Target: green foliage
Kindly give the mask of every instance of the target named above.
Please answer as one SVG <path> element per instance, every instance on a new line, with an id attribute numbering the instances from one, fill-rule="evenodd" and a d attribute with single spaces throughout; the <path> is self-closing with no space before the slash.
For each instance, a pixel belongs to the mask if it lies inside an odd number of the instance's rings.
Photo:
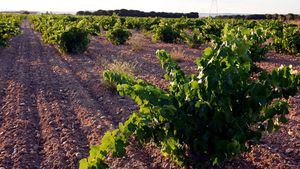
<path id="1" fill-rule="evenodd" d="M 122 26 L 121 25 L 120 23 L 117 23 L 112 29 L 108 30 L 107 35 L 106 35 L 109 41 L 116 45 L 120 45 L 125 43 L 129 38 L 131 35 L 131 33 L 126 29 Z"/>
<path id="2" fill-rule="evenodd" d="M 61 36 L 59 46 L 62 51 L 68 53 L 82 53 L 87 50 L 88 45 L 90 41 L 88 37 L 88 33 L 84 30 L 74 27 L 70 27 L 72 28 L 69 28 L 61 34 Z"/>
<path id="3" fill-rule="evenodd" d="M 153 40 L 156 41 L 160 40 L 160 41 L 168 43 L 174 43 L 178 42 L 181 38 L 179 29 L 175 28 L 174 26 L 167 22 L 161 22 L 160 24 L 154 27 L 153 32 Z"/>
<path id="4" fill-rule="evenodd" d="M 269 44 L 263 44 L 271 37 L 270 33 L 267 32 L 269 31 L 259 27 L 255 27 L 249 31 L 248 36 L 247 34 L 247 39 L 250 44 L 249 55 L 251 59 L 255 62 L 265 59 L 265 54 L 269 51 L 270 47 Z"/>
<path id="5" fill-rule="evenodd" d="M 7 46 L 7 41 L 14 36 L 18 35 L 21 32 L 20 27 L 20 23 L 23 17 L 22 15 L 14 15 L 4 14 L 0 14 L 0 46 Z"/>
<path id="6" fill-rule="evenodd" d="M 271 36 L 271 35 L 266 29 L 259 27 L 250 28 L 246 28 L 241 26 L 237 26 L 229 30 L 228 29 L 229 25 L 226 25 L 224 31 L 230 31 L 232 35 L 233 34 L 236 34 L 239 38 L 243 38 L 249 47 L 248 54 L 248 55 L 254 63 L 262 60 L 265 58 L 265 54 L 269 51 L 270 46 L 268 44 L 264 44 L 268 38 L 269 39 Z M 223 34 L 227 34 L 227 32 L 223 32 Z M 221 42 L 223 41 L 218 41 Z"/>
<path id="7" fill-rule="evenodd" d="M 220 37 L 221 35 L 222 30 L 224 27 L 226 23 L 227 22 L 224 22 L 220 20 L 214 20 L 210 18 L 209 17 L 206 21 L 205 19 L 205 24 L 203 24 L 200 28 L 201 31 L 205 37 L 206 40 L 210 40 L 212 37 L 213 36 Z"/>
<path id="8" fill-rule="evenodd" d="M 106 16 L 100 17 L 99 23 L 100 23 L 102 29 L 107 30 L 112 29 L 117 22 L 119 18 L 115 13 L 114 15 L 110 16 Z"/>
<path id="9" fill-rule="evenodd" d="M 186 29 L 190 28 L 188 29 L 190 29 L 194 27 L 195 25 L 194 19 L 190 19 L 186 17 L 180 17 L 182 18 L 174 19 L 175 23 L 174 22 L 174 27 L 181 30 Z"/>
<path id="10" fill-rule="evenodd" d="M 86 17 L 88 18 L 83 18 L 78 22 L 77 27 L 83 29 L 83 30 L 86 29 L 87 33 L 91 35 L 96 36 L 101 34 L 101 29 L 100 29 L 101 27 L 99 22 L 94 22 L 94 17 Z"/>
<path id="11" fill-rule="evenodd" d="M 273 46 L 276 51 L 279 52 L 290 54 L 300 54 L 300 27 L 295 25 L 285 25 L 282 23 L 272 23 L 274 24 L 269 26 L 274 29 L 272 29 L 273 41 Z"/>
<path id="12" fill-rule="evenodd" d="M 148 31 L 151 30 L 154 25 L 158 25 L 160 22 L 160 18 L 147 18 L 131 17 L 126 17 L 126 20 L 124 24 L 127 27 L 125 28 L 131 29 L 144 30 Z"/>
<path id="13" fill-rule="evenodd" d="M 196 29 L 191 32 L 192 33 L 186 32 L 182 32 L 181 36 L 182 36 L 185 42 L 186 43 L 192 48 L 196 48 L 201 47 L 199 46 L 205 42 L 205 41 L 204 37 L 200 31 Z"/>
<path id="14" fill-rule="evenodd" d="M 166 73 L 165 78 L 170 81 L 169 91 L 165 91 L 141 80 L 130 77 L 125 74 L 111 71 L 104 71 L 105 80 L 116 83 L 117 89 L 121 95 L 127 95 L 137 103 L 140 108 L 138 112 L 134 112 L 124 124 L 120 124 L 118 129 L 106 133 L 99 145 L 91 147 L 90 156 L 80 161 L 80 168 L 106 168 L 105 159 L 110 154 L 114 157 L 124 156 L 124 148 L 129 144 L 128 137 L 132 135 L 142 144 L 151 142 L 156 144 L 165 155 L 169 155 L 181 166 L 190 166 L 194 168 L 207 167 L 218 164 L 225 160 L 247 151 L 260 140 L 263 131 L 271 132 L 279 128 L 280 122 L 286 122 L 285 116 L 288 112 L 288 104 L 286 99 L 296 93 L 300 84 L 300 74 L 298 74 L 289 67 L 282 67 L 275 69 L 270 73 L 262 71 L 257 74 L 258 78 L 254 78 L 251 69 L 253 62 L 249 50 L 251 45 L 243 35 L 242 31 L 230 30 L 226 27 L 220 40 L 222 43 L 215 43 L 204 51 L 202 58 L 197 60 L 199 74 L 186 75 L 168 53 L 163 50 L 157 51 L 156 55 Z"/>
<path id="15" fill-rule="evenodd" d="M 87 31 L 83 26 L 84 22 L 87 23 L 87 21 L 81 22 L 78 18 L 70 16 L 50 15 L 31 15 L 30 18 L 34 26 L 34 30 L 41 32 L 43 41 L 47 43 L 58 45 L 58 47 L 61 52 L 72 53 L 80 53 L 84 52 L 87 48 L 87 46 L 90 42 L 88 38 L 88 31 L 91 32 L 91 27 L 89 26 L 94 24 L 87 25 L 86 28 L 90 30 Z M 96 32 L 93 33 L 97 34 Z"/>
<path id="16" fill-rule="evenodd" d="M 288 27 L 284 27 L 283 31 L 282 46 L 285 52 L 291 54 L 300 54 L 300 27 L 298 26 L 286 26 Z"/>
<path id="17" fill-rule="evenodd" d="M 271 33 L 272 37 L 271 36 L 272 40 L 272 44 L 271 44 L 273 48 L 274 49 L 278 52 L 282 52 L 282 45 L 283 29 L 284 25 L 282 21 L 278 21 L 272 20 L 272 21 L 265 23 L 264 27 Z"/>

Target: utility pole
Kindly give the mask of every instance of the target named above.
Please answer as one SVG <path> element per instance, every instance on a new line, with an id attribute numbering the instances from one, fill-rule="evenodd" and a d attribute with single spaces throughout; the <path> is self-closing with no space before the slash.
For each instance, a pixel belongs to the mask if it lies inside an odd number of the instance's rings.
<path id="1" fill-rule="evenodd" d="M 219 12 L 218 9 L 219 11 L 218 6 L 218 0 L 211 0 L 211 6 L 209 12 L 209 16 L 214 16 L 212 15 L 218 16 Z"/>

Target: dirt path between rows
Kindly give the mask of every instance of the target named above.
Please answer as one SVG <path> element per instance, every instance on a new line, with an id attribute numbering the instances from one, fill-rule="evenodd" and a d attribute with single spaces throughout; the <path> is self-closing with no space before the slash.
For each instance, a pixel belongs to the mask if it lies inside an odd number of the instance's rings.
<path id="1" fill-rule="evenodd" d="M 0 166 L 7 168 L 76 168 L 78 165 L 78 160 L 87 155 L 89 144 L 94 140 L 99 140 L 101 134 L 111 126 L 112 121 L 107 118 L 98 105 L 71 72 L 66 64 L 61 59 L 54 48 L 41 45 L 40 39 L 30 28 L 28 21 L 24 21 L 22 25 L 23 33 L 11 41 L 10 47 L 3 50 L 0 55 L 1 91 L 1 100 L 0 104 L 1 110 L 0 121 L 1 119 L 0 138 Z"/>
<path id="2" fill-rule="evenodd" d="M 101 85 L 100 78 L 100 73 L 92 71 L 90 65 L 80 65 L 77 63 L 71 63 L 60 55 L 54 47 L 42 43 L 40 35 L 31 29 L 27 19 L 22 24 L 22 34 L 12 39 L 9 44 L 8 48 L 1 49 L 0 54 L 0 149 L 0 167 L 9 168 L 78 168 L 78 163 L 81 158 L 88 157 L 89 145 L 97 144 L 103 135 L 105 131 L 115 128 L 120 121 L 124 121 L 132 109 L 136 109 L 133 103 L 127 98 L 120 97 L 114 92 L 108 91 Z M 130 158 L 134 162 L 129 166 L 144 166 L 144 168 L 150 165 L 151 161 L 143 147 L 136 145 L 130 148 L 134 153 L 137 158 Z M 119 160 L 114 160 L 111 165 L 125 166 L 123 165 L 129 161 Z M 82 79 L 82 74 L 78 75 L 78 71 L 88 73 L 88 79 Z M 113 115 L 115 112 L 119 113 L 128 112 L 121 115 Z"/>
<path id="3" fill-rule="evenodd" d="M 23 33 L 10 41 L 8 48 L 0 49 L 0 166 L 6 169 L 15 168 L 78 168 L 78 161 L 88 155 L 89 145 L 98 143 L 104 132 L 117 126 L 119 121 L 123 121 L 127 118 L 131 111 L 137 108 L 134 103 L 127 98 L 121 97 L 113 91 L 109 91 L 101 84 L 100 73 L 103 67 L 97 62 L 103 58 L 110 59 L 113 55 L 117 59 L 138 61 L 143 70 L 136 76 L 147 79 L 159 86 L 164 86 L 163 73 L 157 61 L 153 61 L 153 56 L 157 46 L 146 42 L 151 49 L 146 48 L 136 54 L 128 54 L 131 48 L 127 45 L 117 47 L 107 43 L 103 38 L 93 38 L 87 53 L 72 57 L 60 54 L 53 46 L 42 43 L 40 35 L 34 32 L 30 27 L 28 20 L 24 20 L 22 27 Z M 261 145 L 257 146 L 254 150 L 224 165 L 227 168 L 273 168 L 277 166 L 284 168 L 294 168 L 300 166 L 300 141 L 299 131 L 300 125 L 300 95 L 291 99 L 292 111 L 289 116 L 290 122 L 277 133 L 266 136 Z M 134 144 L 128 148 L 128 155 L 122 159 L 111 160 L 111 168 L 177 168 L 167 159 L 163 158 L 155 148 L 148 146 L 144 147 Z M 275 64 L 279 63 L 290 63 L 282 57 L 273 57 L 261 65 L 265 67 Z M 190 68 L 190 61 L 195 57 L 190 57 L 188 62 L 180 63 L 185 67 Z M 296 63 L 296 69 L 299 62 L 300 58 L 292 63 Z M 163 46 L 171 49 L 170 45 Z M 279 61 L 274 58 L 284 59 Z"/>

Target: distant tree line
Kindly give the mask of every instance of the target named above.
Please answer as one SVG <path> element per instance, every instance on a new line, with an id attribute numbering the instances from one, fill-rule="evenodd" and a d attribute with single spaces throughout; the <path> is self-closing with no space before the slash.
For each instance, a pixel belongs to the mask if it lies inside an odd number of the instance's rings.
<path id="1" fill-rule="evenodd" d="M 260 14 L 244 15 L 229 15 L 217 16 L 217 18 L 223 18 L 228 19 L 226 18 L 241 19 L 252 19 L 257 20 L 268 19 L 272 19 L 289 20 L 300 20 L 300 15 L 290 13 L 285 15 L 281 14 Z"/>
<path id="2" fill-rule="evenodd" d="M 94 15 L 101 16 L 99 15 L 109 16 L 113 15 L 115 13 L 120 16 L 124 16 L 139 17 L 154 17 L 173 18 L 178 18 L 182 17 L 193 18 L 198 18 L 199 16 L 200 15 L 196 12 L 184 13 L 176 13 L 158 12 L 145 12 L 137 10 L 133 10 L 121 9 L 119 10 L 98 10 L 93 12 L 87 11 L 79 11 L 75 14 L 80 15 Z"/>

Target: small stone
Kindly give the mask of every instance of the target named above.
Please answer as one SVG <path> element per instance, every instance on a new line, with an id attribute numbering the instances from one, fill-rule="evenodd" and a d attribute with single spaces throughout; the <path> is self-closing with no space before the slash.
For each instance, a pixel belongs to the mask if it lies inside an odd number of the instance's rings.
<path id="1" fill-rule="evenodd" d="M 62 130 L 63 133 L 67 133 L 68 131 L 68 129 L 64 128 Z"/>
<path id="2" fill-rule="evenodd" d="M 79 157 L 80 155 L 80 153 L 78 152 L 74 154 L 76 155 L 74 156 Z"/>
<path id="3" fill-rule="evenodd" d="M 91 130 L 91 126 L 89 125 L 85 125 L 81 128 L 84 130 Z"/>
<path id="4" fill-rule="evenodd" d="M 62 142 L 63 142 L 67 141 L 67 137 L 63 137 L 59 140 Z"/>
<path id="5" fill-rule="evenodd" d="M 285 150 L 285 153 L 289 154 L 293 152 L 293 149 L 291 148 L 289 148 Z"/>
<path id="6" fill-rule="evenodd" d="M 38 145 L 34 145 L 33 147 L 34 148 L 32 149 L 37 151 L 39 148 L 39 146 Z"/>

